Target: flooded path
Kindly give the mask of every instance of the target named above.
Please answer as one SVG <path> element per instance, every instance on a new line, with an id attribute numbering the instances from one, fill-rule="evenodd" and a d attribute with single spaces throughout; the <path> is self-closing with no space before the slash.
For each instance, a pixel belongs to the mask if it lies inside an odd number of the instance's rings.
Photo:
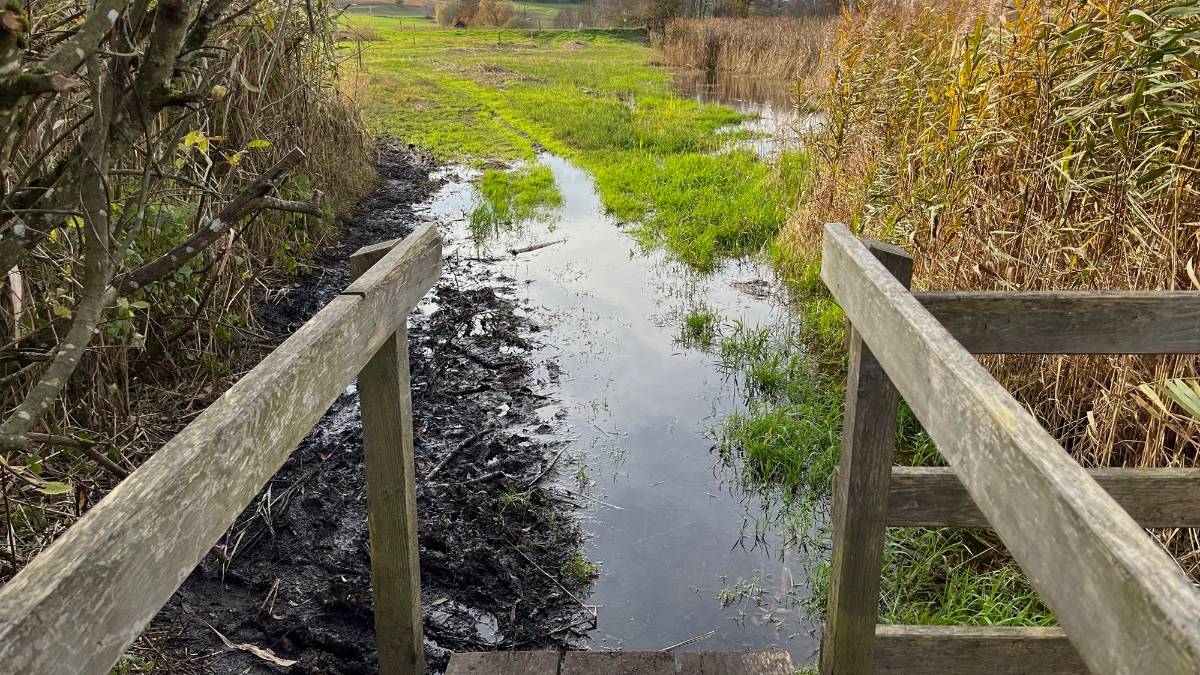
<path id="1" fill-rule="evenodd" d="M 454 223 L 446 237 L 447 255 L 495 257 L 495 270 L 510 278 L 545 329 L 534 357 L 539 376 L 556 400 L 541 412 L 570 443 L 558 466 L 563 487 L 575 495 L 589 534 L 587 557 L 600 566 L 589 604 L 599 605 L 598 626 L 591 634 L 593 649 L 657 650 L 695 639 L 683 649 L 714 650 L 785 648 L 799 664 L 812 662 L 817 642 L 816 630 L 800 605 L 809 592 L 790 550 L 769 538 L 756 544 L 750 519 L 760 510 L 755 498 L 729 483 L 714 449 L 710 429 L 741 406 L 737 389 L 710 354 L 679 344 L 682 317 L 699 305 L 717 311 L 725 322 L 740 321 L 750 326 L 771 324 L 783 318 L 784 309 L 773 299 L 740 291 L 733 284 L 763 287 L 774 278 L 770 269 L 751 263 L 732 263 L 704 277 L 656 252 L 646 252 L 604 212 L 590 175 L 562 158 L 542 153 L 537 162 L 550 169 L 563 198 L 561 209 L 544 223 L 527 224 L 478 244 L 472 240 L 468 216 L 476 200 L 470 174 L 453 174 L 430 206 L 430 217 Z M 553 241 L 554 245 L 513 256 L 508 251 Z"/>
<path id="2" fill-rule="evenodd" d="M 803 141 L 803 133 L 824 119 L 823 114 L 801 113 L 796 106 L 797 88 L 793 80 L 767 80 L 745 77 L 728 73 L 688 69 L 672 70 L 673 88 L 678 96 L 702 103 L 716 103 L 754 117 L 738 126 L 759 136 L 745 143 L 761 157 L 774 157 L 784 150 L 800 148 Z"/>

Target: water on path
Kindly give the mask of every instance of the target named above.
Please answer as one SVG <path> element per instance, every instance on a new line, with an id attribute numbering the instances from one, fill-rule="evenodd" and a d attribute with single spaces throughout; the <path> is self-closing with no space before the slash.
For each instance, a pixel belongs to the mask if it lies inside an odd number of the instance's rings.
<path id="1" fill-rule="evenodd" d="M 564 201 L 554 220 L 503 232 L 481 246 L 472 241 L 466 216 L 476 202 L 469 175 L 457 174 L 431 204 L 431 216 L 456 223 L 447 237 L 447 255 L 499 257 L 498 271 L 516 280 L 548 329 L 534 358 L 557 403 L 544 409 L 546 420 L 556 419 L 570 447 L 559 466 L 564 487 L 577 494 L 590 536 L 586 555 L 600 566 L 589 604 L 599 605 L 598 627 L 591 634 L 594 649 L 657 650 L 703 636 L 683 649 L 712 650 L 785 648 L 799 665 L 813 661 L 817 632 L 800 604 L 808 592 L 800 563 L 791 559 L 794 553 L 770 537 L 756 544 L 750 519 L 760 509 L 756 499 L 731 484 L 714 451 L 709 429 L 744 404 L 712 355 L 679 344 L 681 318 L 699 302 L 717 311 L 726 320 L 761 326 L 781 320 L 784 310 L 776 301 L 741 291 L 732 284 L 774 279 L 770 269 L 751 263 L 734 263 L 703 277 L 657 252 L 646 252 L 604 212 L 590 175 L 562 158 L 542 153 L 537 162 L 551 169 Z M 507 251 L 558 239 L 552 246 L 514 256 Z M 764 113 L 764 106 L 742 110 Z"/>

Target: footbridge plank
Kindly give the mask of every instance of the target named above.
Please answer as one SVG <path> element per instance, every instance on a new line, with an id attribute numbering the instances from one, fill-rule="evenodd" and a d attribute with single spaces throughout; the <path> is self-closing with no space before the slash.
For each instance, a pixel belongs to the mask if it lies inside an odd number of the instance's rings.
<path id="1" fill-rule="evenodd" d="M 451 657 L 446 675 L 674 675 L 791 675 L 796 672 L 789 654 L 783 651 L 766 651 L 686 652 L 681 655 L 681 665 L 677 665 L 676 658 L 672 652 L 611 652 L 575 651 L 562 654 L 555 652 L 512 652 L 456 653 Z"/>

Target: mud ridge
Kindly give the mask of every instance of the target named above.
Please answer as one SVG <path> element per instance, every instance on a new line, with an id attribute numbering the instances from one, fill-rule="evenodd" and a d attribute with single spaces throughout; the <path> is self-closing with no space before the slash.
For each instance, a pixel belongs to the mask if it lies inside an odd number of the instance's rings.
<path id="1" fill-rule="evenodd" d="M 529 357 L 540 331 L 533 308 L 520 306 L 512 280 L 497 274 L 479 259 L 448 256 L 444 278 L 409 319 L 427 670 L 440 673 L 452 651 L 571 648 L 586 634 L 588 614 L 574 598 L 587 596 L 586 580 L 562 577 L 561 569 L 580 549 L 584 537 L 570 502 L 550 485 L 549 465 L 561 447 L 554 437 L 553 383 L 536 379 Z M 351 385 L 156 618 L 147 634 L 152 645 L 143 651 L 175 673 L 376 673 L 362 440 L 357 393 Z M 430 176 L 434 161 L 391 140 L 379 144 L 380 189 L 362 204 L 359 216 L 294 287 L 261 298 L 256 313 L 268 330 L 281 337 L 291 334 L 348 283 L 347 257 L 360 246 L 405 235 L 422 222 L 421 209 L 439 185 Z M 252 644 L 277 656 L 279 663 L 225 644 Z"/>

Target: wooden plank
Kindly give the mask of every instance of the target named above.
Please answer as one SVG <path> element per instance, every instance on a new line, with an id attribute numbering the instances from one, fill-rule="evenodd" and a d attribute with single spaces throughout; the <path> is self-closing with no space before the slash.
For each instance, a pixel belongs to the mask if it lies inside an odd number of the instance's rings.
<path id="1" fill-rule="evenodd" d="M 1141 526 L 1147 528 L 1200 528 L 1200 469 L 1166 468 L 1134 469 L 1088 469 L 1088 474 Z M 893 467 L 889 491 L 887 524 L 894 527 L 990 527 L 952 469 L 944 467 Z"/>
<path id="2" fill-rule="evenodd" d="M 1117 354 L 1200 353 L 1200 292 L 1192 291 L 1093 291 L 1053 292 L 951 292 L 917 293 L 916 297 L 969 352 L 976 353 L 1040 353 Z"/>
<path id="3" fill-rule="evenodd" d="M 474 653 L 456 653 L 451 656 L 446 675 L 557 675 L 561 653 L 552 651 L 538 652 L 496 652 Z"/>
<path id="4" fill-rule="evenodd" d="M 849 366 L 846 409 L 841 452 L 834 489 L 832 509 L 833 546 L 827 616 L 822 637 L 821 673 L 864 674 L 871 673 L 872 645 L 878 616 L 880 571 L 882 567 L 888 487 L 895 443 L 899 394 L 852 324 L 848 332 Z M 912 261 L 904 252 L 876 245 L 872 251 L 901 283 L 907 285 L 911 279 Z"/>
<path id="5" fill-rule="evenodd" d="M 564 653 L 561 668 L 561 675 L 613 675 L 619 673 L 623 675 L 675 675 L 675 660 L 673 654 L 668 652 L 603 652 L 575 651 Z"/>
<path id="6" fill-rule="evenodd" d="M 731 651 L 717 652 L 683 652 L 681 675 L 793 675 L 797 672 L 787 651 L 735 652 Z"/>
<path id="7" fill-rule="evenodd" d="M 975 675 L 982 672 L 991 675 L 1052 675 L 1085 674 L 1089 672 L 1065 633 L 1057 628 L 880 625 L 877 629 L 875 647 L 875 673 L 893 675 L 926 675 L 930 673 L 941 675 Z"/>
<path id="8" fill-rule="evenodd" d="M 380 270 L 378 286 L 364 287 L 362 296 L 338 296 L 93 508 L 0 590 L 0 660 L 6 671 L 31 674 L 68 673 L 106 674 L 184 579 L 295 448 L 307 432 L 379 348 L 393 335 L 399 322 L 441 274 L 441 244 L 436 229 L 429 227 L 417 231 L 383 259 L 394 269 Z"/>
<path id="9" fill-rule="evenodd" d="M 979 508 L 984 513 L 1072 639 L 1088 666 L 1097 672 L 1200 673 L 1200 595 L 1176 564 L 987 372 L 913 296 L 841 225 L 826 225 L 822 278 L 952 466 Z"/>
<path id="10" fill-rule="evenodd" d="M 420 675 L 425 673 L 421 599 L 412 409 L 406 317 L 402 317 L 395 332 L 374 355 L 358 376 L 363 434 L 372 571 L 373 603 L 379 670 L 384 675 Z M 360 277 L 387 254 L 377 248 L 357 251 L 350 260 L 352 278 Z"/>

